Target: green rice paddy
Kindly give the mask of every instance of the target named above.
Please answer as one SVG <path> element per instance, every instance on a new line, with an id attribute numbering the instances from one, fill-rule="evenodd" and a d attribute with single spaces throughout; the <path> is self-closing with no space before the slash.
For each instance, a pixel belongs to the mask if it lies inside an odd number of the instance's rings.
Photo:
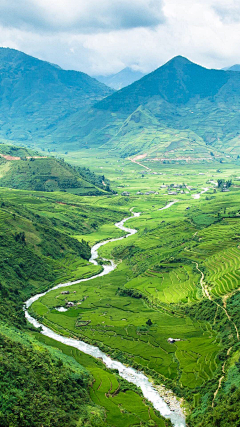
<path id="1" fill-rule="evenodd" d="M 187 167 L 180 165 L 161 165 L 152 162 L 144 165 L 150 167 L 150 171 L 125 159 L 108 159 L 98 158 L 95 163 L 95 172 L 99 172 L 99 167 L 112 180 L 112 186 L 120 194 L 108 197 L 82 198 L 82 203 L 92 204 L 93 209 L 117 212 L 123 218 L 127 216 L 130 208 L 134 207 L 134 212 L 141 212 L 141 216 L 128 221 L 127 226 L 138 229 L 138 233 L 126 239 L 103 246 L 98 253 L 102 257 L 115 260 L 119 266 L 107 276 L 71 286 L 68 295 L 61 294 L 64 288 L 50 292 L 31 306 L 32 312 L 45 324 L 62 335 L 78 337 L 99 347 L 114 358 L 144 371 L 155 379 L 156 383 L 164 383 L 173 388 L 177 394 L 186 396 L 193 408 L 202 400 L 197 398 L 208 384 L 216 384 L 221 371 L 222 362 L 221 355 L 226 353 L 226 344 L 235 345 L 233 334 L 223 342 L 214 320 L 200 320 L 185 314 L 187 307 L 196 305 L 205 299 L 200 282 L 201 277 L 200 270 L 204 273 L 206 284 L 213 300 L 226 297 L 239 289 L 240 269 L 239 199 L 240 189 L 238 179 L 240 168 L 227 165 L 196 165 Z M 106 408 L 109 425 L 113 423 L 121 404 L 128 412 L 127 402 L 133 398 L 131 394 L 112 396 L 117 385 L 110 377 L 103 382 L 97 371 L 92 371 L 95 381 L 91 394 L 93 400 Z M 111 223 L 104 221 L 95 230 L 73 231 L 72 236 L 80 240 L 84 238 L 92 245 L 98 241 L 121 236 L 122 232 L 114 227 L 115 216 Z M 215 184 L 219 178 L 232 179 L 233 184 L 229 192 L 221 192 Z M 175 195 L 171 195 L 166 187 L 170 185 L 186 185 Z M 65 306 L 69 300 L 76 304 L 65 313 L 57 312 L 56 307 Z M 122 425 L 135 425 L 133 415 L 128 413 Z M 167 210 L 159 210 L 172 200 L 178 201 Z M 200 192 L 208 186 L 208 190 L 197 199 L 192 196 Z M 169 337 L 180 339 L 173 344 L 168 343 Z M 148 191 L 154 190 L 155 194 L 143 194 Z M 70 154 L 67 161 L 74 161 Z M 129 195 L 120 195 L 125 190 Z M 79 165 L 85 159 L 82 155 Z M 79 269 L 79 279 L 83 275 Z M 200 272 L 195 266 L 198 262 Z M 137 196 L 137 191 L 144 193 Z"/>

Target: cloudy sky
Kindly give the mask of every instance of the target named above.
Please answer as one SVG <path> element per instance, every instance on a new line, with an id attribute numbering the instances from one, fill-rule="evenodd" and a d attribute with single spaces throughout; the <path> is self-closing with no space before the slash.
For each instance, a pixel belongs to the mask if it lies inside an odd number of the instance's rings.
<path id="1" fill-rule="evenodd" d="M 67 69 L 74 69 L 86 72 L 91 75 L 106 74 L 117 72 L 127 66 L 146 72 L 153 70 L 174 56 L 182 55 L 187 57 L 191 60 L 207 67 L 220 68 L 240 62 L 240 0 L 20 0 L 0 0 L 0 46 L 14 48 L 44 60 L 58 64 Z"/>

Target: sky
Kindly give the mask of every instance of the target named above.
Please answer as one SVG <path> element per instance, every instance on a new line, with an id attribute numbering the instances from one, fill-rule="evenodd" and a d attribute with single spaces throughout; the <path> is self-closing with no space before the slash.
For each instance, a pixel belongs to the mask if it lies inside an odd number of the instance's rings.
<path id="1" fill-rule="evenodd" d="M 106 75 L 115 73 L 128 66 L 146 73 L 160 66 L 176 55 L 181 55 L 208 68 L 220 68 L 240 63 L 240 0 L 20 0 L 0 0 L 0 46 L 14 48 L 41 59 L 57 64 L 66 69 L 73 69 L 85 72 L 91 75 Z"/>

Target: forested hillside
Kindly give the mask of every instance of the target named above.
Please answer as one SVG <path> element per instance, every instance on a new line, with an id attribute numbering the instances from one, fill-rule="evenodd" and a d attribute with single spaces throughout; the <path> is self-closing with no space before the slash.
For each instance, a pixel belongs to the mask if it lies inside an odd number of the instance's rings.
<path id="1" fill-rule="evenodd" d="M 67 163 L 62 159 L 58 159 L 40 154 L 24 148 L 5 144 L 0 144 L 0 186 L 5 187 L 9 187 L 19 189 L 41 191 L 62 191 L 80 195 L 97 195 L 106 193 L 111 191 L 109 185 L 109 181 L 101 175 L 96 175 L 87 168 L 74 167 Z"/>
<path id="2" fill-rule="evenodd" d="M 1 375 L 0 386 L 2 398 L 0 400 L 0 425 L 6 427 L 74 426 L 79 425 L 99 426 L 104 425 L 104 411 L 94 405 L 90 399 L 88 389 L 89 385 L 93 379 L 90 374 L 71 358 L 53 350 L 49 351 L 45 346 L 36 341 L 24 317 L 23 302 L 32 295 L 47 289 L 50 285 L 64 281 L 73 280 L 82 275 L 86 277 L 94 272 L 94 266 L 89 267 L 90 247 L 86 241 L 72 238 L 72 232 L 82 234 L 95 230 L 104 222 L 112 221 L 112 218 L 119 218 L 119 214 L 115 211 L 90 207 L 76 196 L 53 193 L 53 194 L 18 191 L 2 189 L 0 197 L 0 255 L 1 260 L 0 277 L 0 320 L 1 326 L 0 341 L 1 363 L 0 371 Z M 101 267 L 95 267 L 95 271 L 100 271 Z"/>

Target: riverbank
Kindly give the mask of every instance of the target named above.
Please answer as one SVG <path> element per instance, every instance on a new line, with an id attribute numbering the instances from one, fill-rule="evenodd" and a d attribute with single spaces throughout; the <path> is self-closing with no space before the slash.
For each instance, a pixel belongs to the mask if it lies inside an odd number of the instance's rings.
<path id="1" fill-rule="evenodd" d="M 34 302 L 51 291 L 59 288 L 69 286 L 90 280 L 108 274 L 116 268 L 116 266 L 112 260 L 110 265 L 103 265 L 103 271 L 97 275 L 87 279 L 82 279 L 64 284 L 60 284 L 56 286 L 44 293 L 36 295 L 25 302 L 25 315 L 28 321 L 36 327 L 42 327 L 42 334 L 69 346 L 77 348 L 79 350 L 96 358 L 101 358 L 106 366 L 111 369 L 117 369 L 120 376 L 129 382 L 134 384 L 141 388 L 144 397 L 151 402 L 156 410 L 158 410 L 163 417 L 170 419 L 175 427 L 184 427 L 186 426 L 184 414 L 182 413 L 181 408 L 177 411 L 171 409 L 164 399 L 160 395 L 156 388 L 151 383 L 147 377 L 142 373 L 130 367 L 127 367 L 120 362 L 113 360 L 100 350 L 99 348 L 73 338 L 67 338 L 56 333 L 40 323 L 29 314 L 27 310 L 31 305 Z M 126 236 L 114 239 L 107 240 L 103 242 L 99 243 L 92 247 L 90 262 L 97 266 L 98 253 L 98 249 L 102 246 L 110 242 L 118 241 L 137 233 L 137 230 L 125 227 L 124 224 L 127 220 L 131 219 L 140 215 L 140 213 L 133 213 L 133 216 L 124 219 L 118 223 L 115 224 L 118 228 L 127 233 Z"/>

